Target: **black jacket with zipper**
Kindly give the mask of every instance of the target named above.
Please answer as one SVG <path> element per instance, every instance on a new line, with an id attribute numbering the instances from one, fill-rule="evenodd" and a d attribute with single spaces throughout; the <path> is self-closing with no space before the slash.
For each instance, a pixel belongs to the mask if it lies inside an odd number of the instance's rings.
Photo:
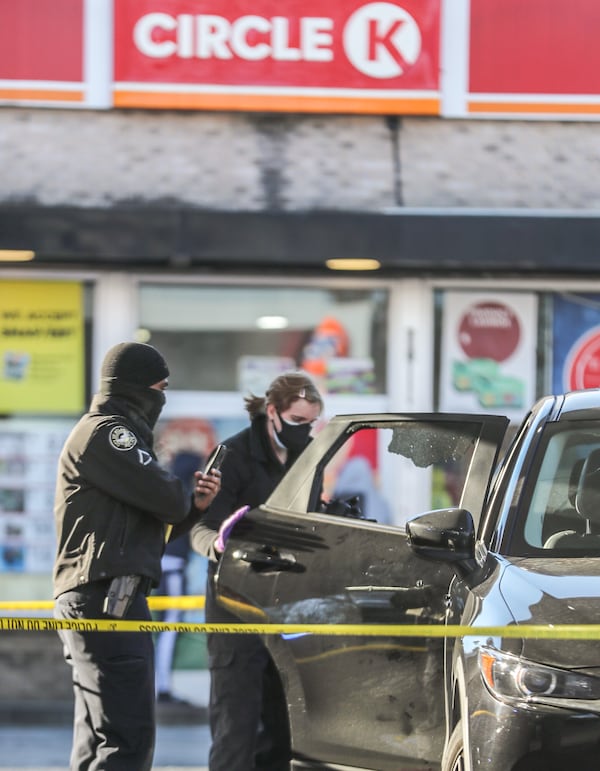
<path id="1" fill-rule="evenodd" d="M 54 598 L 83 584 L 124 575 L 134 574 L 149 578 L 153 585 L 158 585 L 161 572 L 160 563 L 165 544 L 166 524 L 174 525 L 170 538 L 175 538 L 190 528 L 202 514 L 193 505 L 180 479 L 158 464 L 152 445 L 152 429 L 143 409 L 143 394 L 96 394 L 88 411 L 73 429 L 64 446 L 59 460 L 54 513 L 58 544 L 53 576 Z"/>
<path id="2" fill-rule="evenodd" d="M 252 420 L 250 425 L 235 435 L 223 441 L 229 450 L 221 467 L 222 478 L 220 491 L 210 505 L 201 521 L 192 528 L 191 541 L 194 551 L 206 557 L 213 563 L 218 561 L 219 556 L 215 551 L 214 546 L 219 528 L 223 521 L 238 508 L 247 504 L 252 509 L 265 502 L 298 456 L 298 453 L 289 452 L 286 464 L 282 464 L 276 456 L 268 434 L 265 415 L 259 414 Z"/>
<path id="3" fill-rule="evenodd" d="M 214 578 L 220 556 L 214 548 L 220 524 L 234 511 L 244 505 L 249 505 L 252 510 L 265 502 L 299 455 L 294 452 L 288 452 L 287 462 L 283 465 L 275 454 L 269 437 L 265 414 L 260 414 L 252 419 L 249 426 L 223 442 L 229 450 L 221 467 L 221 489 L 200 521 L 193 526 L 191 533 L 192 548 L 198 553 L 208 558 L 205 616 L 207 621 L 229 623 L 240 621 L 218 604 L 215 595 Z M 240 635 L 239 647 L 248 649 L 257 643 L 253 635 Z M 222 635 L 211 635 L 208 642 L 210 655 L 213 659 Z"/>

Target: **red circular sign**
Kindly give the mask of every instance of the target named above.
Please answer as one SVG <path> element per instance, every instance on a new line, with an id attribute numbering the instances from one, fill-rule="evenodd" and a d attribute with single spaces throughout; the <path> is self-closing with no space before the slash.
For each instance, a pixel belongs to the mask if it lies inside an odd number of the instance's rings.
<path id="1" fill-rule="evenodd" d="M 569 390 L 576 390 L 600 387 L 600 328 L 596 328 L 576 341 L 567 358 L 565 365 L 565 381 Z"/>
<path id="2" fill-rule="evenodd" d="M 460 320 L 458 335 L 458 341 L 465 354 L 470 358 L 487 358 L 500 362 L 505 360 L 513 354 L 519 343 L 521 335 L 519 321 L 512 309 L 503 303 L 495 302 L 482 302 L 469 308 Z"/>

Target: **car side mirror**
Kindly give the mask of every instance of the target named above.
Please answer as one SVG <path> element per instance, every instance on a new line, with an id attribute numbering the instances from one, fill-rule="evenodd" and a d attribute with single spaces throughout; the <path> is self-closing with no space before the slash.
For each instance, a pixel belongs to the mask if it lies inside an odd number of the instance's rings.
<path id="1" fill-rule="evenodd" d="M 414 552 L 422 557 L 456 564 L 464 570 L 475 566 L 475 548 L 476 540 L 475 525 L 471 513 L 465 509 L 459 508 L 449 508 L 429 512 L 420 515 L 407 522 L 406 527 L 409 543 Z"/>

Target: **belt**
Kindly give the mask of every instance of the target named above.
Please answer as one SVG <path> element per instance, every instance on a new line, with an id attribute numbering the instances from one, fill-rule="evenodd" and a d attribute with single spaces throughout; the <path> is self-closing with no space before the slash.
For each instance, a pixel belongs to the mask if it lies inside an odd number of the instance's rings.
<path id="1" fill-rule="evenodd" d="M 153 588 L 153 580 L 150 578 L 145 576 L 141 576 L 140 581 L 138 585 L 138 591 L 142 592 L 144 595 L 148 596 L 151 592 Z"/>

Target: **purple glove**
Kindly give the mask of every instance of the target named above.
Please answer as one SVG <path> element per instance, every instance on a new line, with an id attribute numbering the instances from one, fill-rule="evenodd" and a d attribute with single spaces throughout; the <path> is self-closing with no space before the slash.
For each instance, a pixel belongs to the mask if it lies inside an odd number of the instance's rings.
<path id="1" fill-rule="evenodd" d="M 227 540 L 233 528 L 238 521 L 243 518 L 250 509 L 250 506 L 246 505 L 238 509 L 223 521 L 219 529 L 217 539 L 215 543 L 215 550 L 220 553 L 224 551 Z"/>

